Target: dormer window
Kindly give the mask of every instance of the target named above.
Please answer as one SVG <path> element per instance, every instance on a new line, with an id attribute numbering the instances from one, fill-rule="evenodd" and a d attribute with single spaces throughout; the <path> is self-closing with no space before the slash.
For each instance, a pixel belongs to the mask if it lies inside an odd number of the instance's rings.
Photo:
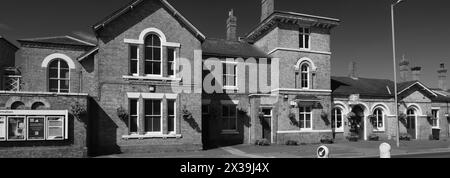
<path id="1" fill-rule="evenodd" d="M 308 28 L 300 27 L 299 30 L 299 48 L 302 49 L 310 49 L 310 28 Z"/>

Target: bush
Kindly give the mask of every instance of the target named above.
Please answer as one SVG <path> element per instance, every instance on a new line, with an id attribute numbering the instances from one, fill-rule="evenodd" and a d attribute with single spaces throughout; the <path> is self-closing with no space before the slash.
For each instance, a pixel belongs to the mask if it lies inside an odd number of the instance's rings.
<path id="1" fill-rule="evenodd" d="M 411 136 L 412 135 L 408 134 L 403 133 L 405 134 L 401 134 L 399 139 L 403 141 L 410 141 L 411 140 Z"/>
<path id="2" fill-rule="evenodd" d="M 260 146 L 270 146 L 271 145 L 269 141 L 266 139 L 260 139 L 262 140 L 257 140 L 255 143 L 255 145 Z"/>
<path id="3" fill-rule="evenodd" d="M 330 136 L 326 135 L 324 136 L 322 136 L 322 138 L 320 140 L 321 143 L 324 144 L 333 144 L 334 142 L 334 141 Z"/>
<path id="4" fill-rule="evenodd" d="M 289 140 L 286 142 L 286 145 L 291 146 L 298 146 L 299 145 L 297 141 Z"/>
<path id="5" fill-rule="evenodd" d="M 360 136 L 352 133 L 352 134 L 346 137 L 347 139 L 348 140 L 352 142 L 357 142 L 360 138 Z"/>
<path id="6" fill-rule="evenodd" d="M 369 135 L 369 141 L 379 141 L 379 136 L 374 134 L 370 134 L 372 135 Z"/>

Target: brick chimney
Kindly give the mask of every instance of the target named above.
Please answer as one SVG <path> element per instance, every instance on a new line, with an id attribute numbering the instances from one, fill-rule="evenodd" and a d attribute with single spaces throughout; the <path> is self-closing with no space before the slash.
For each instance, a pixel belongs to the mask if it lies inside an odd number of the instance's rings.
<path id="1" fill-rule="evenodd" d="M 233 9 L 229 12 L 229 16 L 227 20 L 227 40 L 235 41 L 239 40 L 237 38 L 237 17 L 234 16 L 234 11 Z"/>
<path id="2" fill-rule="evenodd" d="M 412 81 L 420 81 L 422 71 L 422 67 L 414 67 L 412 68 L 411 69 L 411 73 Z"/>
<path id="3" fill-rule="evenodd" d="M 349 66 L 348 77 L 349 77 L 355 80 L 358 80 L 357 70 L 357 66 L 356 62 L 352 61 L 354 62 L 350 62 Z"/>
<path id="4" fill-rule="evenodd" d="M 262 4 L 261 8 L 262 6 L 261 22 L 263 21 L 273 13 L 275 9 L 275 4 L 274 0 L 262 0 L 261 2 Z"/>
<path id="5" fill-rule="evenodd" d="M 404 55 L 403 54 L 403 58 L 399 65 L 400 69 L 400 78 L 402 82 L 404 82 L 409 81 L 410 75 L 410 67 L 409 69 L 410 62 L 406 59 Z"/>
<path id="6" fill-rule="evenodd" d="M 446 91 L 447 91 L 448 87 L 447 84 L 446 80 L 447 82 L 447 70 L 444 63 L 440 64 L 440 67 L 438 71 L 438 87 L 443 90 Z"/>

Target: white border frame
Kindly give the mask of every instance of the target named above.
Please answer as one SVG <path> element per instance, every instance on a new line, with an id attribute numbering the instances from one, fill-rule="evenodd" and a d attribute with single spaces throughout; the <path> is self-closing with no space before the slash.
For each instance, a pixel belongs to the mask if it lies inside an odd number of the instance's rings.
<path id="1" fill-rule="evenodd" d="M 46 116 L 46 126 L 47 124 L 46 131 L 46 140 L 50 141 L 54 141 L 63 140 L 65 139 L 65 131 L 66 133 L 68 129 L 64 128 L 67 123 L 65 119 L 64 120 L 64 116 Z M 49 118 L 60 118 L 62 121 L 61 128 L 62 126 L 62 138 L 50 138 L 49 135 Z"/>
<path id="2" fill-rule="evenodd" d="M 274 128 L 274 108 L 272 107 L 266 106 L 262 106 L 261 108 L 262 110 L 267 109 L 271 110 L 270 111 L 270 122 L 271 126 L 270 125 L 271 129 L 270 127 L 271 131 L 271 137 L 270 139 L 271 143 L 274 143 L 274 133 L 275 135 Z M 264 117 L 269 116 L 269 115 L 264 115 Z"/>
<path id="3" fill-rule="evenodd" d="M 235 79 L 236 77 L 235 82 L 235 86 L 227 86 L 224 82 L 223 84 L 223 80 L 225 76 L 224 72 L 222 75 L 222 77 L 223 89 L 226 90 L 238 90 L 239 88 L 239 77 L 238 62 L 237 62 L 234 60 L 230 60 L 226 59 L 225 61 L 221 61 L 222 65 L 222 72 L 224 69 L 223 70 L 224 65 L 222 64 L 228 65 L 226 64 L 230 64 L 235 65 Z"/>
<path id="4" fill-rule="evenodd" d="M 27 132 L 26 139 L 30 141 L 42 141 L 46 140 L 47 136 L 47 128 L 46 117 L 44 116 L 27 116 L 26 123 L 27 121 Z M 44 132 L 43 139 L 30 139 L 29 136 L 29 124 L 30 118 L 36 118 L 43 119 L 44 125 Z"/>
<path id="5" fill-rule="evenodd" d="M 0 116 L 0 120 L 3 120 L 3 126 L 4 136 L 3 140 L 1 137 L 0 140 L 1 141 L 6 141 L 7 137 L 7 117 L 5 116 Z"/>
<path id="6" fill-rule="evenodd" d="M 163 100 L 162 98 L 158 99 L 152 98 L 143 98 L 144 110 L 144 115 L 143 121 L 144 119 L 144 124 L 143 128 L 145 133 L 143 134 L 147 136 L 159 135 L 163 135 L 163 123 L 163 113 L 164 109 Z M 158 132 L 149 132 L 145 131 L 145 123 L 146 119 L 145 108 L 145 103 L 146 99 L 148 101 L 160 101 L 160 112 L 161 116 L 160 117 L 160 131 Z"/>
<path id="7" fill-rule="evenodd" d="M 7 123 L 6 140 L 9 141 L 26 141 L 27 131 L 27 120 L 25 116 L 8 116 L 7 119 Z M 24 138 L 22 139 L 9 139 L 9 122 L 10 118 L 23 118 L 25 126 L 25 127 L 24 130 L 25 128 L 23 135 L 24 133 Z"/>
<path id="8" fill-rule="evenodd" d="M 335 104 L 332 109 L 332 113 L 334 109 L 340 109 L 341 111 L 342 123 L 340 124 L 342 124 L 341 128 L 334 128 L 336 133 L 344 133 L 345 131 L 345 117 L 346 109 L 342 106 L 339 104 Z M 330 115 L 333 116 L 333 113 Z M 336 118 L 334 118 L 335 120 L 336 122 Z M 334 123 L 335 125 L 337 124 L 335 123 Z M 333 131 L 333 128 L 332 129 Z"/>
<path id="9" fill-rule="evenodd" d="M 76 69 L 76 66 L 73 60 L 68 56 L 64 54 L 59 53 L 55 53 L 46 57 L 43 61 L 41 65 L 42 68 L 47 68 L 50 62 L 54 59 L 61 59 L 68 63 L 69 69 Z"/>
<path id="10" fill-rule="evenodd" d="M 441 129 L 440 126 L 441 125 L 440 122 L 440 118 L 441 108 L 439 107 L 432 107 L 431 110 L 434 111 L 432 110 L 437 110 L 437 119 L 436 117 L 437 121 L 437 125 L 436 127 L 431 125 L 432 129 Z"/>

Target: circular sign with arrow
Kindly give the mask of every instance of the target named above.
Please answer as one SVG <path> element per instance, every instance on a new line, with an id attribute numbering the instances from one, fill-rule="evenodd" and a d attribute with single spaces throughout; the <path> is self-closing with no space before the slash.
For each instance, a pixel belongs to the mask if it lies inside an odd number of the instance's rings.
<path id="1" fill-rule="evenodd" d="M 328 158 L 329 156 L 329 149 L 325 146 L 320 146 L 317 150 L 317 157 L 320 158 Z"/>

